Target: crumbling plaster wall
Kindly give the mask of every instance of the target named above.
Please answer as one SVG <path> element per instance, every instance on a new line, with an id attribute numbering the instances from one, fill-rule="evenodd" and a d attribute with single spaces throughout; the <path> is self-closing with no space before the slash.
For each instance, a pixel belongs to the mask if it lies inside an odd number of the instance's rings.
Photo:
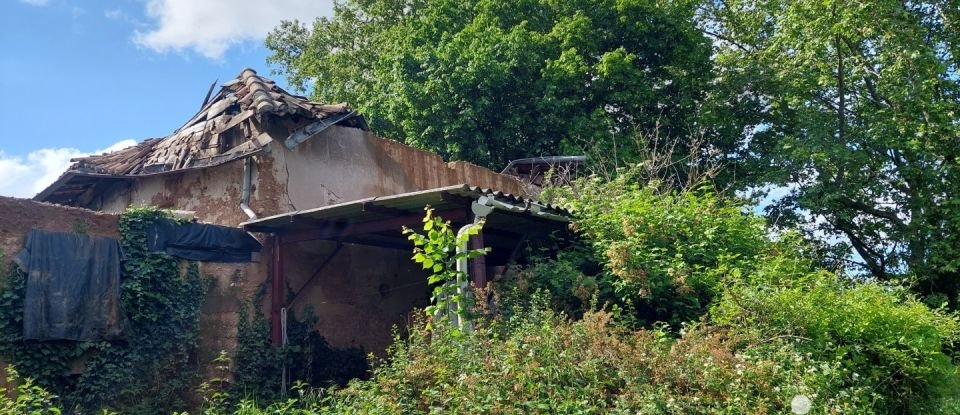
<path id="1" fill-rule="evenodd" d="M 132 182 L 120 185 L 103 195 L 101 209 L 110 212 L 120 212 L 130 206 L 154 206 L 159 208 L 193 212 L 194 217 L 202 222 L 236 226 L 249 218 L 239 209 L 243 172 L 243 163 L 238 161 L 211 168 L 187 171 L 183 173 L 144 177 Z M 253 297 L 258 288 L 269 276 L 270 244 L 266 237 L 260 237 L 266 248 L 251 263 L 199 263 L 201 275 L 213 277 L 213 284 L 204 301 L 200 321 L 199 356 L 200 362 L 211 362 L 221 350 L 235 351 L 240 303 Z M 258 208 L 259 213 L 271 208 L 267 195 Z"/>
<path id="2" fill-rule="evenodd" d="M 59 232 L 71 232 L 82 231 L 92 235 L 114 238 L 119 238 L 118 231 L 118 216 L 83 209 L 45 203 L 30 200 L 0 196 L 0 252 L 4 253 L 2 259 L 5 265 L 22 249 L 25 236 L 33 228 Z"/>
<path id="3" fill-rule="evenodd" d="M 276 143 L 273 156 L 277 162 L 273 164 L 273 175 L 288 188 L 290 210 L 301 210 L 370 197 L 396 194 L 459 184 L 467 184 L 495 189 L 503 192 L 522 195 L 526 186 L 513 177 L 499 174 L 488 169 L 465 162 L 446 162 L 437 154 L 413 148 L 393 140 L 381 138 L 370 132 L 358 129 L 334 126 L 298 146 L 291 151 Z"/>
<path id="4" fill-rule="evenodd" d="M 369 197 L 390 195 L 464 183 L 519 194 L 524 186 L 516 179 L 464 162 L 446 163 L 438 155 L 413 148 L 359 129 L 334 126 L 291 150 L 284 148 L 281 137 L 276 137 L 270 151 L 256 155 L 250 206 L 260 217 L 340 203 Z M 299 316 L 304 305 L 311 307 L 319 319 L 317 328 L 333 346 L 359 346 L 370 352 L 381 353 L 391 340 L 390 326 L 402 322 L 411 306 L 424 306 L 430 297 L 424 274 L 409 261 L 410 252 L 378 248 L 346 245 L 298 297 L 293 309 Z M 244 164 L 240 160 L 220 166 L 175 174 L 145 177 L 117 187 L 103 195 L 101 209 L 117 213 L 129 206 L 151 205 L 162 208 L 191 211 L 199 221 L 235 226 L 249 219 L 239 208 Z M 221 350 L 235 350 L 239 305 L 253 296 L 270 275 L 271 245 L 266 235 L 260 235 L 265 247 L 257 262 L 248 264 L 201 264 L 201 273 L 214 277 L 215 283 L 205 302 L 201 323 L 200 358 L 209 361 Z M 321 243 L 293 244 L 285 249 L 285 274 L 289 288 L 296 291 L 313 275 L 326 256 Z"/>

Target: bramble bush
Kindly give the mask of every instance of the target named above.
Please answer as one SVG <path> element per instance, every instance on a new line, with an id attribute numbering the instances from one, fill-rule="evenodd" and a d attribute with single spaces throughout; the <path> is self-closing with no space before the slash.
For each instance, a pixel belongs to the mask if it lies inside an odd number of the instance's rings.
<path id="1" fill-rule="evenodd" d="M 743 207 L 725 200 L 706 188 L 683 191 L 664 190 L 654 184 L 639 184 L 630 170 L 609 181 L 592 178 L 579 180 L 569 187 L 550 191 L 547 196 L 577 213 L 573 229 L 593 251 L 594 260 L 603 265 L 603 272 L 595 276 L 599 284 L 613 287 L 612 297 L 604 296 L 600 300 L 634 304 L 638 320 L 645 323 L 665 322 L 676 328 L 683 322 L 699 319 L 705 313 L 721 286 L 725 275 L 734 270 L 750 272 L 770 250 L 777 249 L 777 244 L 767 238 L 763 218 L 743 214 Z"/>
<path id="2" fill-rule="evenodd" d="M 778 274 L 777 264 L 771 264 L 769 270 L 762 270 L 745 279 L 733 282 L 724 291 L 712 312 L 712 321 L 721 327 L 729 327 L 764 338 L 788 337 L 797 339 L 799 349 L 819 361 L 839 362 L 841 370 L 832 375 L 849 382 L 864 381 L 871 386 L 875 399 L 873 410 L 878 413 L 958 413 L 960 409 L 960 371 L 949 353 L 960 338 L 957 317 L 940 310 L 932 310 L 905 289 L 872 282 L 854 282 L 825 271 L 814 271 L 785 280 Z"/>
<path id="3" fill-rule="evenodd" d="M 840 368 L 831 375 L 847 384 L 862 382 L 870 388 L 870 411 L 884 413 L 955 413 L 960 410 L 960 376 L 957 363 L 951 356 L 960 336 L 957 316 L 942 309 L 933 309 L 919 302 L 906 288 L 874 281 L 858 280 L 822 269 L 813 249 L 792 232 L 773 236 L 760 218 L 735 202 L 704 189 L 666 190 L 653 184 L 639 185 L 628 172 L 608 182 L 586 178 L 573 186 L 553 192 L 555 198 L 577 212 L 576 230 L 592 248 L 604 271 L 594 278 L 617 288 L 613 301 L 636 306 L 637 318 L 645 323 L 667 322 L 673 326 L 694 320 L 753 339 L 792 339 L 797 350 L 822 363 Z"/>

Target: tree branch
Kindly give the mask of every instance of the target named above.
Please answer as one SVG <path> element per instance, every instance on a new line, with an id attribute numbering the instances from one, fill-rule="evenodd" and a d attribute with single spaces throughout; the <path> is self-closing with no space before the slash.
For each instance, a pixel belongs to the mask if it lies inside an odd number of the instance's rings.
<path id="1" fill-rule="evenodd" d="M 740 43 L 724 35 L 704 29 L 703 28 L 703 33 L 714 38 L 725 41 L 731 44 L 741 50 L 749 53 L 753 51 Z"/>
<path id="2" fill-rule="evenodd" d="M 867 267 L 874 276 L 882 279 L 885 274 L 884 268 L 879 261 L 883 257 L 871 249 L 855 234 L 852 228 L 852 223 L 835 218 L 833 225 L 838 229 L 845 234 L 853 246 L 864 260 Z"/>
<path id="3" fill-rule="evenodd" d="M 896 225 L 904 228 L 906 225 L 896 214 L 896 212 L 879 209 L 875 207 L 859 201 L 856 201 L 846 197 L 841 197 L 839 200 L 843 206 L 856 210 L 860 212 L 891 221 Z"/>

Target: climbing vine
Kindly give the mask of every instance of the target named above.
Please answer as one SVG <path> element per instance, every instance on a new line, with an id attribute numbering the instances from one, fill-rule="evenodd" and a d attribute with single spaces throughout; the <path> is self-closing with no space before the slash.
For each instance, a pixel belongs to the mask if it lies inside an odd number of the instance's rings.
<path id="1" fill-rule="evenodd" d="M 169 218 L 168 213 L 152 208 L 136 208 L 125 211 L 119 221 L 120 241 L 123 252 L 120 312 L 124 319 L 124 334 L 120 339 L 112 341 L 82 342 L 67 341 L 47 342 L 24 340 L 22 336 L 22 321 L 26 276 L 15 266 L 5 266 L 6 285 L 0 292 L 0 356 L 17 367 L 19 372 L 59 396 L 68 413 L 94 413 L 102 409 L 111 409 L 126 414 L 145 414 L 166 413 L 187 408 L 186 394 L 196 382 L 198 364 L 196 354 L 200 308 L 207 284 L 202 281 L 197 264 L 190 262 L 183 270 L 182 261 L 162 253 L 151 252 L 147 245 L 147 228 L 158 219 Z"/>
<path id="2" fill-rule="evenodd" d="M 456 287 L 457 278 L 466 280 L 464 272 L 457 270 L 457 261 L 476 258 L 486 254 L 486 249 L 476 249 L 459 252 L 456 247 L 466 245 L 469 239 L 482 231 L 483 221 L 468 227 L 460 234 L 456 233 L 449 222 L 434 214 L 434 210 L 427 205 L 423 219 L 422 234 L 405 226 L 402 231 L 414 245 L 412 260 L 429 272 L 428 283 L 433 287 L 432 304 L 424 310 L 428 316 L 444 318 L 448 315 L 441 310 L 455 310 L 459 319 L 471 319 L 470 311 L 473 305 L 471 296 Z"/>

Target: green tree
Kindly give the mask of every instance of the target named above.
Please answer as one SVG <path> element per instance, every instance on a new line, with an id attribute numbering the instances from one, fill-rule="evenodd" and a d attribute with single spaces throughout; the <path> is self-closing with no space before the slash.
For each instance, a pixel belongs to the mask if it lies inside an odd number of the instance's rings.
<path id="1" fill-rule="evenodd" d="M 843 0 L 725 0 L 705 2 L 699 14 L 703 30 L 715 39 L 719 84 L 743 97 L 745 115 L 755 125 L 746 138 L 737 168 L 748 185 L 790 185 L 793 191 L 768 209 L 779 225 L 807 224 L 822 240 L 841 239 L 842 259 L 879 278 L 896 278 L 908 271 L 915 276 L 918 290 L 936 304 L 946 300 L 957 307 L 960 258 L 960 169 L 957 159 L 960 136 L 960 29 L 960 9 L 955 1 Z"/>
<path id="2" fill-rule="evenodd" d="M 586 1 L 524 0 L 506 2 L 495 0 L 347 0 L 336 5 L 334 17 L 317 19 L 310 27 L 297 21 L 284 22 L 270 34 L 265 44 L 273 53 L 270 59 L 296 88 L 312 89 L 313 97 L 322 101 L 347 101 L 365 115 L 376 132 L 447 156 L 497 168 L 514 158 L 586 152 L 609 159 L 628 160 L 635 156 L 637 132 L 657 131 L 663 137 L 683 137 L 704 131 L 695 119 L 707 97 L 706 90 L 711 79 L 710 42 L 694 25 L 695 2 L 663 0 Z"/>

